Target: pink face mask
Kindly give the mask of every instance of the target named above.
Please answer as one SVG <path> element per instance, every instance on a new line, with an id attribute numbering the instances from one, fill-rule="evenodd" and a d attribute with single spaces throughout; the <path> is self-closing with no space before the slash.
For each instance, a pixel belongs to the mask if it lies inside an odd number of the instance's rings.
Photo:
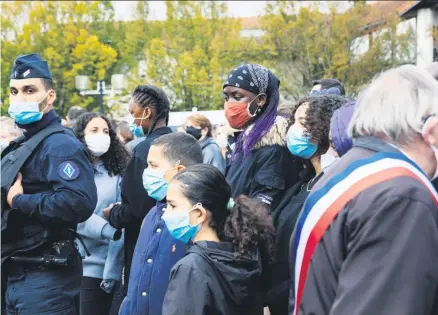
<path id="1" fill-rule="evenodd" d="M 242 129 L 247 126 L 248 122 L 260 112 L 261 108 L 259 107 L 254 114 L 250 113 L 249 109 L 253 101 L 257 99 L 259 96 L 258 94 L 252 101 L 248 103 L 232 102 L 225 102 L 224 107 L 226 117 L 231 127 L 235 129 Z"/>

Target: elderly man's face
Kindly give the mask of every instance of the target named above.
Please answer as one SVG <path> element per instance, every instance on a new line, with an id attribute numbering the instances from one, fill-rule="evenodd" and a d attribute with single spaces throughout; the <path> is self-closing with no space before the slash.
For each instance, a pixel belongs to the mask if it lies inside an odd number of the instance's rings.
<path id="1" fill-rule="evenodd" d="M 432 163 L 435 163 L 435 170 L 434 174 L 431 179 L 435 179 L 438 175 L 438 113 L 429 117 L 426 121 L 423 130 L 423 136 L 425 141 L 430 145 L 432 150 L 434 151 L 435 156 L 435 160 L 434 162 L 431 158 Z M 433 164 L 431 167 L 433 168 Z"/>

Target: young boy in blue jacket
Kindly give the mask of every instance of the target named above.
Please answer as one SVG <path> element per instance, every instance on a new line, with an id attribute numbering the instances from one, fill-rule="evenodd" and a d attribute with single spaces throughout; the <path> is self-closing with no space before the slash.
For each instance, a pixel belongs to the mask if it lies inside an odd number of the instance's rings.
<path id="1" fill-rule="evenodd" d="M 185 244 L 172 237 L 167 229 L 162 217 L 167 203 L 165 198 L 167 193 L 168 182 L 180 171 L 186 167 L 203 162 L 202 151 L 196 139 L 185 133 L 171 133 L 159 137 L 152 143 L 147 160 L 148 166 L 143 173 L 143 184 L 149 196 L 157 200 L 157 204 L 145 217 L 135 249 L 132 264 L 127 295 L 121 305 L 119 315 L 145 314 L 150 315 L 161 315 L 164 297 L 167 289 L 171 269 L 185 254 Z"/>

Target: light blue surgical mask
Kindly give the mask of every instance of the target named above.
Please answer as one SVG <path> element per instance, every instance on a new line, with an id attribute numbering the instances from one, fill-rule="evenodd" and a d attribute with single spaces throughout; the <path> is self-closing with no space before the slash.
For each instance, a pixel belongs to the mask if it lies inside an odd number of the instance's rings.
<path id="1" fill-rule="evenodd" d="M 135 124 L 135 122 L 134 122 L 129 125 L 129 128 L 132 134 L 138 138 L 144 136 L 144 132 L 142 127 Z"/>
<path id="2" fill-rule="evenodd" d="M 288 131 L 287 136 L 287 144 L 289 151 L 294 155 L 306 159 L 310 159 L 314 155 L 317 150 L 318 146 L 310 142 L 308 138 L 304 136 L 304 129 L 297 126 L 291 126 Z"/>
<path id="3" fill-rule="evenodd" d="M 189 214 L 193 211 L 198 209 L 196 208 L 188 211 L 165 211 L 162 217 L 171 235 L 175 238 L 186 244 L 196 236 L 200 229 L 201 224 L 194 225 L 190 225 L 190 218 Z"/>
<path id="4" fill-rule="evenodd" d="M 168 188 L 168 184 L 164 178 L 164 172 L 160 170 L 155 170 L 148 168 L 146 168 L 143 173 L 143 185 L 147 192 L 150 197 L 158 201 L 160 201 L 164 199 L 167 193 Z"/>
<path id="5" fill-rule="evenodd" d="M 144 110 L 141 118 L 136 118 L 131 116 L 131 122 L 129 126 L 129 128 L 132 134 L 138 138 L 144 136 L 144 131 L 141 125 L 144 119 L 144 115 L 145 111 Z M 134 122 L 138 119 L 140 119 L 140 126 L 139 126 Z"/>
<path id="6" fill-rule="evenodd" d="M 41 112 L 39 109 L 39 104 L 48 96 L 48 92 L 40 101 L 36 102 L 29 102 L 23 101 L 11 102 L 8 111 L 9 115 L 13 118 L 16 123 L 21 125 L 25 125 L 39 121 L 43 117 L 44 111 L 48 105 L 47 103 L 46 106 Z"/>

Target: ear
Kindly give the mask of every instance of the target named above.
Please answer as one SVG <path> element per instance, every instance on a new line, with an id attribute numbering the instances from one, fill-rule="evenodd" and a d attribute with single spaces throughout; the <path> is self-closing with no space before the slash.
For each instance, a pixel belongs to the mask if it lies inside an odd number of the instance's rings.
<path id="1" fill-rule="evenodd" d="M 179 172 L 185 169 L 185 166 L 181 165 L 180 165 L 176 166 L 177 173 L 178 172 Z"/>
<path id="2" fill-rule="evenodd" d="M 144 110 L 144 119 L 149 120 L 151 119 L 152 115 L 152 111 L 150 107 L 146 107 Z"/>
<path id="3" fill-rule="evenodd" d="M 423 129 L 423 137 L 426 142 L 431 145 L 437 146 L 438 144 L 438 138 L 435 136 L 438 135 L 438 116 L 434 116 L 432 117 L 431 117 L 427 120 Z"/>
<path id="4" fill-rule="evenodd" d="M 258 107 L 262 107 L 266 105 L 267 100 L 267 96 L 266 94 L 263 94 L 259 95 L 259 96 L 257 100 L 257 102 L 256 102 Z"/>
<path id="5" fill-rule="evenodd" d="M 204 136 L 205 137 L 208 133 L 208 128 L 203 128 L 201 132 L 202 136 Z"/>
<path id="6" fill-rule="evenodd" d="M 202 207 L 198 207 L 196 208 L 198 211 L 198 217 L 196 219 L 196 223 L 200 224 L 208 221 L 207 211 Z"/>
<path id="7" fill-rule="evenodd" d="M 48 105 L 51 106 L 53 105 L 56 100 L 56 92 L 52 89 L 48 91 L 47 102 Z"/>

